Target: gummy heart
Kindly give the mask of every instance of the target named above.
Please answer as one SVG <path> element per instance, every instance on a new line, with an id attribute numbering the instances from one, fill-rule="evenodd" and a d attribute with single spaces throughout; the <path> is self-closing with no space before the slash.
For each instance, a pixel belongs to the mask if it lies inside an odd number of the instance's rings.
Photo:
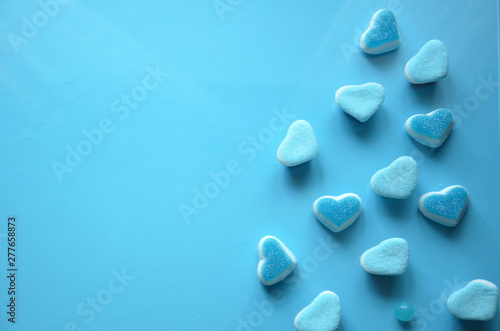
<path id="1" fill-rule="evenodd" d="M 395 199 L 405 199 L 409 197 L 416 186 L 418 174 L 417 163 L 413 158 L 406 156 L 398 158 L 387 167 L 376 172 L 372 177 L 370 182 L 373 189 L 376 193 L 382 196 Z"/>
<path id="2" fill-rule="evenodd" d="M 452 131 L 454 120 L 453 113 L 447 109 L 438 109 L 427 114 L 420 114 L 411 116 L 406 122 L 405 127 L 409 135 L 418 142 L 429 147 L 435 148 L 440 147 Z"/>
<path id="3" fill-rule="evenodd" d="M 266 285 L 272 285 L 282 280 L 292 272 L 296 266 L 297 260 L 294 255 L 280 240 L 273 236 L 265 236 L 260 241 L 258 246 L 259 258 L 259 262 L 257 270 L 258 276 L 262 283 Z"/>
<path id="4" fill-rule="evenodd" d="M 363 51 L 368 54 L 380 54 L 394 50 L 398 48 L 400 44 L 400 35 L 398 26 L 394 14 L 389 9 L 381 9 L 374 14 L 367 29 L 360 38 L 360 46 Z"/>
<path id="5" fill-rule="evenodd" d="M 496 315 L 498 304 L 498 289 L 496 285 L 486 280 L 477 279 L 470 282 L 463 288 L 458 290 L 451 294 L 447 301 L 447 305 L 450 312 L 456 317 L 460 319 L 467 320 L 485 321 L 493 319 Z"/>
<path id="6" fill-rule="evenodd" d="M 405 68 L 405 75 L 410 82 L 414 84 L 423 84 L 437 81 L 447 76 L 449 64 L 448 52 L 444 44 L 438 40 L 431 40 L 424 45 L 415 56 L 408 61 Z"/>
<path id="7" fill-rule="evenodd" d="M 469 203 L 469 193 L 465 188 L 459 185 L 453 185 L 455 186 L 450 186 L 438 192 L 430 192 L 423 195 L 419 200 L 419 209 L 425 216 L 434 221 L 443 225 L 451 227 L 456 226 L 464 214 Z"/>
<path id="8" fill-rule="evenodd" d="M 406 240 L 401 238 L 392 238 L 383 241 L 378 245 L 369 249 L 362 254 L 360 261 L 361 266 L 369 273 L 377 275 L 394 276 L 403 274 L 407 269 L 409 258 L 409 246 Z"/>
<path id="9" fill-rule="evenodd" d="M 291 167 L 307 162 L 315 158 L 319 152 L 319 148 L 315 134 L 310 124 L 304 120 L 297 120 L 291 124 L 285 138 L 278 148 L 277 155 L 279 161 L 286 166 Z"/>
<path id="10" fill-rule="evenodd" d="M 361 200 L 358 195 L 350 193 L 344 194 L 337 197 L 331 196 L 324 196 L 317 199 L 313 205 L 313 211 L 317 219 L 325 226 L 333 232 L 340 232 L 349 226 L 357 219 L 361 212 L 362 208 Z"/>
<path id="11" fill-rule="evenodd" d="M 337 90 L 335 97 L 335 101 L 342 110 L 355 118 L 360 122 L 364 122 L 371 118 L 373 114 L 377 111 L 383 102 L 385 97 L 385 90 L 382 85 L 375 83 L 368 83 L 360 85 L 351 85 L 345 86 Z"/>
<path id="12" fill-rule="evenodd" d="M 312 303 L 307 306 L 300 311 L 294 320 L 294 324 L 297 330 L 302 331 L 333 331 L 337 330 L 341 319 L 341 305 L 340 298 L 333 291 L 324 291 L 315 298 Z"/>

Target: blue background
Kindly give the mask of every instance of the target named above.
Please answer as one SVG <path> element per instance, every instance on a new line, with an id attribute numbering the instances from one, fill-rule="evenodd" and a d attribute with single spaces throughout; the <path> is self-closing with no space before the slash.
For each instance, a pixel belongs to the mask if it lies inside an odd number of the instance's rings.
<path id="1" fill-rule="evenodd" d="M 70 330 L 75 326 L 87 330 L 293 330 L 293 317 L 321 291 L 332 290 L 340 296 L 343 310 L 340 330 L 500 330 L 500 318 L 485 323 L 462 322 L 450 315 L 443 303 L 450 289 L 480 277 L 500 285 L 499 218 L 498 200 L 500 152 L 498 86 L 488 90 L 480 79 L 498 81 L 498 1 L 305 1 L 300 3 L 235 0 L 216 10 L 212 1 L 127 3 L 76 0 L 48 8 L 52 16 L 40 14 L 44 2 L 30 1 L 0 3 L 0 109 L 2 116 L 0 123 L 0 249 L 0 326 L 2 330 Z M 291 115 L 284 122 L 303 118 L 311 123 L 319 140 L 320 156 L 308 164 L 289 170 L 276 160 L 276 151 L 287 130 L 273 117 L 286 110 Z M 458 227 L 449 229 L 425 219 L 416 206 L 420 195 L 455 184 L 466 186 L 471 196 L 471 205 Z M 403 154 L 413 156 L 419 164 L 419 184 L 410 198 L 399 202 L 377 196 L 368 185 L 372 174 Z M 359 266 L 359 255 L 381 241 L 394 236 L 406 238 L 410 245 L 410 267 L 404 275 L 388 279 L 370 276 Z M 278 236 L 298 257 L 298 269 L 283 282 L 268 289 L 256 278 L 258 240 L 265 235 Z M 451 55 L 449 76 L 435 84 L 412 86 L 402 74 L 406 63 L 429 39 L 441 39 Z M 373 81 L 385 85 L 386 99 L 380 110 L 367 123 L 358 123 L 336 107 L 333 94 L 341 86 Z M 442 147 L 434 152 L 410 139 L 403 126 L 409 116 L 445 107 L 455 112 L 456 128 Z M 403 40 L 399 50 L 376 58 L 362 54 L 357 44 L 373 13 L 382 7 L 395 11 Z M 333 234 L 313 218 L 312 203 L 321 195 L 338 195 L 351 192 L 360 195 L 364 209 L 359 219 L 342 233 Z M 7 323 L 6 221 L 12 214 L 18 218 L 17 324 Z M 112 126 L 85 157 L 58 178 L 53 163 L 65 164 L 68 150 L 87 144 L 84 132 L 98 129 L 103 120 Z M 122 96 L 139 90 L 150 69 L 168 73 L 133 109 L 119 102 Z M 393 315 L 393 305 L 402 301 L 415 305 L 418 315 L 413 324 L 399 324 Z M 192 215 L 184 217 L 179 208 L 192 205 L 197 191 L 208 188 L 211 197 Z M 216 191 L 211 175 L 224 171 L 229 162 L 234 168 L 228 184 Z M 22 38 L 24 19 L 41 25 L 16 47 L 12 33 Z M 102 302 L 93 308 L 86 301 L 96 297 Z"/>

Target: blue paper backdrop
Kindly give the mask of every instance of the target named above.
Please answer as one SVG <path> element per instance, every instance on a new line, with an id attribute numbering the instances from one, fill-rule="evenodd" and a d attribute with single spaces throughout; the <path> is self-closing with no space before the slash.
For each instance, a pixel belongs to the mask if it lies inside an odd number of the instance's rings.
<path id="1" fill-rule="evenodd" d="M 293 330 L 293 317 L 321 291 L 332 290 L 340 296 L 343 310 L 340 330 L 499 330 L 500 319 L 482 323 L 461 322 L 449 314 L 444 303 L 451 291 L 474 279 L 483 278 L 500 285 L 499 220 L 498 198 L 500 154 L 498 72 L 498 1 L 432 1 L 428 0 L 267 2 L 236 0 L 126 2 L 32 0 L 19 2 L 5 1 L 0 4 L 0 112 L 0 186 L 0 326 L 4 330 Z M 416 206 L 420 195 L 455 184 L 468 188 L 472 204 L 458 227 L 450 230 L 423 217 Z M 368 184 L 373 173 L 401 155 L 412 155 L 419 164 L 419 184 L 409 200 L 395 201 L 376 196 Z M 411 252 L 409 269 L 404 275 L 389 279 L 370 276 L 358 265 L 361 252 L 395 235 L 407 239 Z M 285 281 L 270 288 L 261 284 L 256 275 L 258 241 L 266 234 L 279 237 L 297 255 L 299 268 Z M 436 84 L 412 86 L 403 75 L 404 64 L 430 39 L 440 39 L 447 45 L 450 57 L 450 75 Z M 312 124 L 320 144 L 320 156 L 305 166 L 288 170 L 277 161 L 276 152 L 290 122 L 303 118 Z M 364 125 L 340 111 L 334 103 L 334 92 L 342 86 L 372 81 L 383 84 L 387 94 L 383 107 Z M 442 147 L 433 152 L 412 140 L 404 129 L 405 120 L 415 113 L 426 113 L 437 108 L 450 108 L 456 116 L 456 128 Z M 346 231 L 334 235 L 312 216 L 312 202 L 321 195 L 337 195 L 354 192 L 364 201 L 361 217 Z M 378 57 L 368 57 L 359 50 L 358 41 L 374 12 L 383 7 L 395 11 L 403 42 L 397 51 Z M 7 218 L 16 216 L 16 324 L 8 322 Z M 397 323 L 392 308 L 398 301 L 414 304 L 418 316 L 410 325 Z"/>

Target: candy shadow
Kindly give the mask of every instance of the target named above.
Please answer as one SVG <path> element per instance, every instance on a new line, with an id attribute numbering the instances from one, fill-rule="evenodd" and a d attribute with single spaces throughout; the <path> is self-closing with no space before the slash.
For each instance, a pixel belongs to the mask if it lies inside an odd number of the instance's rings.
<path id="1" fill-rule="evenodd" d="M 406 321 L 397 320 L 399 325 L 402 329 L 409 330 L 413 329 L 413 327 L 411 323 L 411 321 L 405 322 Z"/>
<path id="2" fill-rule="evenodd" d="M 389 276 L 373 275 L 368 273 L 370 287 L 372 287 L 374 292 L 376 292 L 380 295 L 384 297 L 389 297 L 400 296 L 403 288 L 404 288 L 403 284 L 404 280 L 401 275 L 399 276 Z"/>
<path id="3" fill-rule="evenodd" d="M 419 221 L 425 222 L 437 232 L 444 236 L 446 238 L 457 240 L 469 231 L 473 229 L 466 230 L 470 222 L 467 221 L 470 211 L 471 205 L 469 205 L 468 209 L 459 222 L 455 227 L 451 227 L 445 226 L 429 219 L 419 212 Z"/>
<path id="4" fill-rule="evenodd" d="M 463 331 L 491 331 L 498 330 L 498 328 L 496 328 L 495 329 L 494 320 L 486 321 L 468 321 L 457 319 L 457 327 L 453 329 L 455 329 Z"/>
<path id="5" fill-rule="evenodd" d="M 313 160 L 296 166 L 291 167 L 287 167 L 287 176 L 294 185 L 294 186 L 298 187 L 302 187 L 306 185 L 309 180 L 311 176 L 311 161 L 315 161 Z"/>
<path id="6" fill-rule="evenodd" d="M 425 107 L 430 109 L 433 108 L 437 100 L 440 96 L 437 92 L 438 87 L 437 82 L 433 82 L 424 84 L 415 84 L 408 82 L 410 89 L 415 96 L 425 105 Z"/>
<path id="7" fill-rule="evenodd" d="M 322 224 L 315 216 L 314 213 L 312 216 L 317 226 L 322 228 L 322 230 L 333 238 L 333 240 L 339 242 L 339 246 L 347 247 L 351 243 L 356 242 L 350 237 L 358 235 L 360 230 L 355 229 L 360 226 L 364 223 L 364 216 L 362 212 L 357 220 L 348 227 L 340 232 L 335 233 Z"/>
<path id="8" fill-rule="evenodd" d="M 387 114 L 383 104 L 377 111 L 370 119 L 365 122 L 361 122 L 356 119 L 350 115 L 339 109 L 339 111 L 343 113 L 343 120 L 346 126 L 349 126 L 352 132 L 355 133 L 358 138 L 364 141 L 368 141 L 370 142 L 374 140 L 374 137 L 378 136 L 377 131 L 383 131 L 387 124 Z"/>
<path id="9" fill-rule="evenodd" d="M 424 145 L 418 142 L 409 135 L 407 135 L 408 139 L 410 139 L 413 145 L 418 151 L 424 155 L 424 159 L 419 159 L 415 157 L 414 157 L 417 162 L 418 165 L 420 165 L 424 162 L 426 158 L 430 157 L 436 153 L 440 148 L 432 148 Z"/>
<path id="10" fill-rule="evenodd" d="M 395 62 L 396 63 L 398 55 L 399 57 L 400 55 L 397 48 L 396 49 L 389 52 L 380 54 L 368 54 L 362 51 L 363 54 L 366 59 L 372 64 L 376 67 L 379 68 L 390 66 L 393 66 Z"/>
<path id="11" fill-rule="evenodd" d="M 382 205 L 386 211 L 391 217 L 391 218 L 400 220 L 401 219 L 408 219 L 412 212 L 412 206 L 414 205 L 414 201 L 412 201 L 412 196 L 406 199 L 395 199 L 378 196 L 377 203 L 378 205 Z"/>
<path id="12" fill-rule="evenodd" d="M 412 142 L 415 147 L 419 152 L 423 154 L 424 158 L 422 159 L 415 157 L 418 164 L 422 164 L 427 158 L 432 157 L 439 160 L 444 158 L 452 152 L 447 146 L 452 143 L 453 138 L 454 134 L 452 132 L 443 143 L 440 147 L 434 148 L 426 146 L 418 142 L 409 135 L 407 135 Z"/>
<path id="13" fill-rule="evenodd" d="M 278 290 L 283 292 L 281 293 L 288 293 L 290 292 L 289 288 L 294 286 L 293 282 L 287 282 L 288 277 L 289 278 L 298 277 L 299 274 L 297 266 L 289 275 L 279 282 L 275 284 L 271 285 L 267 285 L 261 284 L 268 296 L 272 296 L 273 291 Z"/>
<path id="14" fill-rule="evenodd" d="M 341 321 L 338 328 L 337 327 L 337 331 L 344 331 L 346 330 L 343 325 L 343 322 L 345 325 L 345 318 L 346 317 L 342 316 Z"/>
<path id="15" fill-rule="evenodd" d="M 320 182 L 323 178 L 322 164 L 323 160 L 319 157 L 302 164 L 291 167 L 286 167 L 285 173 L 286 173 L 285 179 L 290 185 L 300 189 L 314 182 Z"/>

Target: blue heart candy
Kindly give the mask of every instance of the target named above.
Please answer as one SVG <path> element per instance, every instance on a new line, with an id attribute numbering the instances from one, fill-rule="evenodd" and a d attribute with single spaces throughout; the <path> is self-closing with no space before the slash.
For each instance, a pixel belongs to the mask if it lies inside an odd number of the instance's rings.
<path id="1" fill-rule="evenodd" d="M 360 46 L 363 51 L 368 54 L 380 54 L 394 50 L 398 48 L 400 44 L 400 35 L 398 26 L 394 15 L 389 9 L 381 9 L 374 14 L 372 18 L 369 26 L 360 39 Z"/>
<path id="2" fill-rule="evenodd" d="M 258 276 L 262 283 L 266 285 L 272 285 L 282 280 L 292 272 L 296 266 L 297 260 L 294 255 L 280 240 L 273 236 L 265 236 L 260 241 L 258 246 L 259 260 L 257 271 Z"/>
<path id="3" fill-rule="evenodd" d="M 421 144 L 435 148 L 440 147 L 450 134 L 452 130 L 454 122 L 454 117 L 452 112 L 447 109 L 438 109 L 426 114 L 420 114 L 411 116 L 406 122 L 405 127 L 409 135 Z"/>
<path id="4" fill-rule="evenodd" d="M 450 312 L 456 317 L 460 319 L 467 320 L 485 321 L 493 319 L 495 316 L 497 311 L 499 294 L 498 287 L 494 284 L 486 280 L 477 279 L 470 282 L 463 288 L 458 290 L 451 294 L 447 301 L 447 305 Z"/>
<path id="5" fill-rule="evenodd" d="M 446 226 L 452 227 L 456 226 L 464 214 L 469 203 L 469 193 L 465 188 L 459 185 L 454 185 L 446 188 L 439 192 L 430 192 L 423 195 L 419 201 L 419 209 L 426 217 L 436 222 Z"/>
<path id="6" fill-rule="evenodd" d="M 368 83 L 360 85 L 349 85 L 338 89 L 335 95 L 335 100 L 338 105 L 343 111 L 352 116 L 361 122 L 364 122 L 371 118 L 373 114 L 377 111 L 383 102 L 385 97 L 385 90 L 382 85 L 375 83 Z"/>
<path id="7" fill-rule="evenodd" d="M 405 75 L 410 82 L 414 84 L 423 84 L 437 81 L 447 76 L 449 64 L 448 53 L 444 44 L 438 40 L 431 40 L 424 45 L 415 56 L 408 61 L 405 67 Z"/>
<path id="8" fill-rule="evenodd" d="M 407 156 L 403 156 L 392 162 L 389 166 L 378 171 L 372 176 L 370 183 L 374 191 L 378 194 L 385 197 L 396 199 L 405 199 L 409 197 L 416 186 L 418 174 L 418 169 L 416 161 L 412 158 Z"/>
<path id="9" fill-rule="evenodd" d="M 313 204 L 313 211 L 317 219 L 325 226 L 333 232 L 340 232 L 349 226 L 357 219 L 361 212 L 362 208 L 362 202 L 358 195 L 350 193 L 344 194 L 337 197 L 331 196 L 324 196 L 317 199 Z"/>
<path id="10" fill-rule="evenodd" d="M 331 291 L 324 291 L 315 298 L 312 303 L 307 306 L 300 311 L 294 320 L 294 324 L 297 330 L 302 331 L 333 331 L 337 330 L 341 319 L 341 304 L 339 296 Z"/>
<path id="11" fill-rule="evenodd" d="M 304 120 L 297 120 L 290 125 L 285 138 L 278 148 L 277 155 L 278 160 L 284 165 L 289 167 L 298 165 L 310 161 L 318 155 L 319 149 L 315 134 L 310 124 Z"/>

